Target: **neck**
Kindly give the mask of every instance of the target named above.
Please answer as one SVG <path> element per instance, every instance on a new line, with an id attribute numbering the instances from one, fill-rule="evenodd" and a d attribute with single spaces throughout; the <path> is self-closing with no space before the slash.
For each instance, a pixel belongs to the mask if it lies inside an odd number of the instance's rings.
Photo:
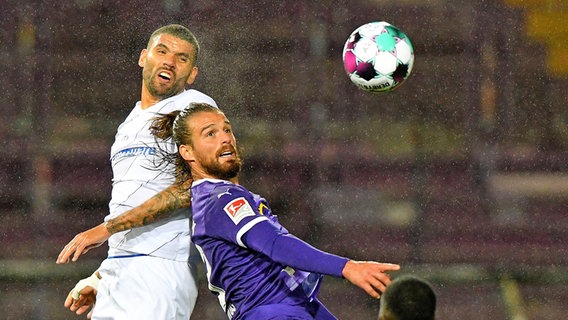
<path id="1" fill-rule="evenodd" d="M 142 83 L 141 98 L 141 109 L 146 109 L 150 107 L 160 101 L 161 100 L 149 93 L 144 83 Z"/>
<path id="2" fill-rule="evenodd" d="M 141 95 L 141 109 L 146 109 L 167 98 L 170 96 L 166 97 L 160 96 L 156 96 L 150 93 L 146 87 L 146 86 L 143 82 L 142 86 Z M 179 91 L 174 95 L 180 94 L 183 90 Z"/>
<path id="3" fill-rule="evenodd" d="M 238 179 L 236 176 L 235 178 L 231 179 L 228 180 L 234 184 L 239 184 Z"/>
<path id="4" fill-rule="evenodd" d="M 208 175 L 201 174 L 197 173 L 195 173 L 192 175 L 193 181 L 197 181 L 203 179 L 210 179 L 223 180 L 228 181 L 234 184 L 239 184 L 238 177 L 234 177 L 230 179 L 224 179 L 219 177 Z"/>

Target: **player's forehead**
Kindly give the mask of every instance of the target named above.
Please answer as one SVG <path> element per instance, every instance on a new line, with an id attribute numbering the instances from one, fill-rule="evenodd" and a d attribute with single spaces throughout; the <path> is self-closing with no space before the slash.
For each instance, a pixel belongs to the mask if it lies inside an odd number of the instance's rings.
<path id="1" fill-rule="evenodd" d="M 195 131 L 200 132 L 206 129 L 206 128 L 218 126 L 223 127 L 229 125 L 230 127 L 230 123 L 226 116 L 220 111 L 216 111 L 210 110 L 212 111 L 201 111 L 197 112 L 191 116 L 189 120 L 190 122 L 190 127 Z"/>
<path id="2" fill-rule="evenodd" d="M 158 47 L 163 47 L 175 52 L 193 53 L 195 50 L 194 46 L 189 42 L 179 37 L 166 33 L 162 33 L 154 36 L 151 40 L 148 49 L 152 49 Z"/>

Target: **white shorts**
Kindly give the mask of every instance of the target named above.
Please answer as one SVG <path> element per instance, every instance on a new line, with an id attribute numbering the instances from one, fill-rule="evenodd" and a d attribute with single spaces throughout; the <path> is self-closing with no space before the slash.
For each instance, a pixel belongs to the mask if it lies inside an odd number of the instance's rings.
<path id="1" fill-rule="evenodd" d="M 131 257 L 105 259 L 98 270 L 102 277 L 100 281 L 92 318 L 94 320 L 129 320 L 133 319 L 142 320 L 146 319 L 151 320 L 159 319 L 188 320 L 193 310 L 197 297 L 197 286 L 194 272 L 187 262 L 170 260 L 151 256 L 135 256 Z"/>

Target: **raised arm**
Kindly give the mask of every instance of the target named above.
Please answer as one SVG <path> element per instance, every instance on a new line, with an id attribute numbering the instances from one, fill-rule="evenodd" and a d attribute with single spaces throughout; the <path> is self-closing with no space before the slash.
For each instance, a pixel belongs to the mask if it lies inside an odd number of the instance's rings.
<path id="1" fill-rule="evenodd" d="M 120 215 L 84 232 L 78 234 L 63 248 L 58 257 L 56 263 L 59 264 L 68 263 L 72 254 L 72 262 L 77 261 L 80 256 L 88 251 L 101 245 L 113 234 L 122 231 L 150 224 L 155 221 L 168 216 L 172 212 L 177 209 L 191 206 L 191 197 L 189 191 L 192 181 L 186 181 L 183 183 L 177 183 L 172 185 L 149 199 L 140 205 Z"/>
<path id="2" fill-rule="evenodd" d="M 288 266 L 302 270 L 339 277 L 343 277 L 362 289 L 374 298 L 379 298 L 391 281 L 388 271 L 396 271 L 400 269 L 400 265 L 370 261 L 355 261 L 317 249 L 306 242 L 290 234 L 281 233 L 271 224 L 267 222 L 259 222 L 243 235 L 243 241 L 249 248 L 259 251 L 270 257 L 275 261 Z"/>
<path id="3" fill-rule="evenodd" d="M 192 181 L 187 181 L 182 184 L 174 184 L 149 199 L 139 206 L 130 210 L 119 216 L 103 223 L 108 231 L 109 235 L 115 233 L 150 224 L 162 218 L 166 217 L 175 210 L 181 208 L 190 207 L 191 203 L 191 196 L 189 191 Z"/>

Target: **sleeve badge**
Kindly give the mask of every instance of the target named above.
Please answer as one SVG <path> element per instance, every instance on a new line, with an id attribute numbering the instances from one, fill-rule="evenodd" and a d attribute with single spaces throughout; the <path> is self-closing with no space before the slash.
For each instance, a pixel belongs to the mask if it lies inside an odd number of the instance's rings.
<path id="1" fill-rule="evenodd" d="M 240 197 L 233 200 L 227 204 L 224 208 L 224 210 L 231 219 L 236 225 L 244 218 L 248 216 L 256 216 L 252 208 L 248 202 L 244 197 Z"/>

